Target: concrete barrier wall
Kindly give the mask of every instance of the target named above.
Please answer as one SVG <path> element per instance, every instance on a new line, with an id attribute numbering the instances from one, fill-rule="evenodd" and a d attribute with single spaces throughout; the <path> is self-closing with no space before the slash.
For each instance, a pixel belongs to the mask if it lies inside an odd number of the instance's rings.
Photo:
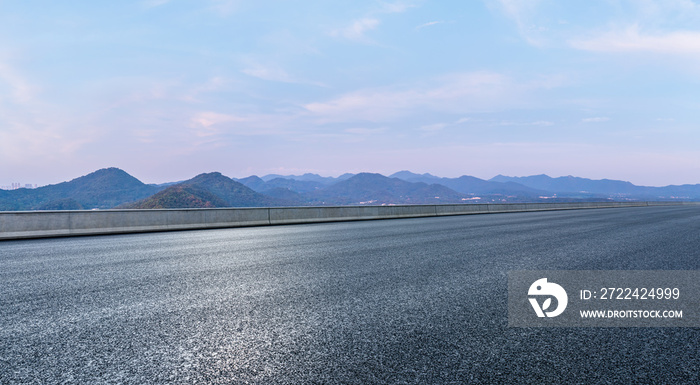
<path id="1" fill-rule="evenodd" d="M 431 216 L 436 216 L 435 206 L 429 205 L 414 205 L 410 206 L 351 206 L 329 207 L 301 207 L 269 208 L 270 215 L 269 217 L 271 225 L 284 224 L 327 222 L 357 220 L 380 219 Z"/>
<path id="2" fill-rule="evenodd" d="M 360 220 L 496 213 L 575 209 L 696 204 L 700 202 L 579 202 L 575 203 L 536 203 L 416 205 L 376 206 L 302 207 L 260 208 L 180 209 L 146 210 L 61 211 L 0 212 L 0 240 L 65 236 L 109 234 L 254 226 Z"/>

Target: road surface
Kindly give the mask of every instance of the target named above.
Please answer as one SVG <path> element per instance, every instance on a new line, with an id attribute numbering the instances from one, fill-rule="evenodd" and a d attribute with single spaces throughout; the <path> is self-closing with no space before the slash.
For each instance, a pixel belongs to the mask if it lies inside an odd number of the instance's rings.
<path id="1" fill-rule="evenodd" d="M 0 384 L 43 383 L 150 383 L 357 384 L 380 383 L 436 384 L 463 383 L 700 383 L 700 328 L 508 328 L 507 323 L 507 271 L 512 270 L 700 270 L 700 207 L 625 208 L 479 215 L 88 237 L 0 242 Z"/>

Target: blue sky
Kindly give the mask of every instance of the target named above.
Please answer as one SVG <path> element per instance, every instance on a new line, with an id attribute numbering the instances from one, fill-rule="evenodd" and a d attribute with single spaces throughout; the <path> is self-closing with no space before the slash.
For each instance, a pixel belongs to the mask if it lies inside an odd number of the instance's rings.
<path id="1" fill-rule="evenodd" d="M 700 4 L 689 0 L 650 1 L 646 0 L 553 1 L 537 0 L 408 1 L 336 1 L 150 0 L 111 2 L 0 1 L 0 183 L 59 183 L 104 167 L 120 167 L 148 184 L 187 179 L 201 172 L 219 171 L 229 176 L 313 173 L 328 175 L 365 171 L 389 174 L 403 169 L 452 177 L 466 174 L 488 179 L 498 174 L 517 176 L 540 174 L 619 179 L 642 185 L 700 183 Z"/>

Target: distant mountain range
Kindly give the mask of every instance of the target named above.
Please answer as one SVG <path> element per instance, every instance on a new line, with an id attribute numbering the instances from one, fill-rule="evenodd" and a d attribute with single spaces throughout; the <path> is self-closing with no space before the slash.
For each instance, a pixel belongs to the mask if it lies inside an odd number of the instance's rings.
<path id="1" fill-rule="evenodd" d="M 629 182 L 608 179 L 596 180 L 571 176 L 552 178 L 546 175 L 539 175 L 523 177 L 510 177 L 499 175 L 489 181 L 509 183 L 515 183 L 532 188 L 553 192 L 561 196 L 581 197 L 592 196 L 599 197 L 620 198 L 625 197 L 640 200 L 700 200 L 700 184 L 673 185 L 662 187 L 637 186 Z"/>
<path id="2" fill-rule="evenodd" d="M 637 186 L 628 182 L 613 180 L 594 180 L 570 176 L 554 178 L 544 175 L 521 177 L 511 177 L 500 175 L 488 180 L 465 175 L 457 178 L 445 178 L 427 174 L 416 174 L 405 170 L 388 176 L 370 173 L 345 174 L 336 178 L 319 176 L 315 174 L 250 176 L 242 179 L 233 179 L 216 172 L 201 174 L 189 180 L 155 185 L 145 184 L 119 168 L 106 168 L 67 182 L 32 189 L 0 190 L 0 211 L 32 210 L 59 210 L 120 208 L 143 209 L 168 208 L 247 207 L 295 206 L 312 205 L 368 205 L 515 202 L 587 201 L 614 200 L 623 201 L 646 200 L 681 201 L 700 200 L 700 184 L 658 187 Z"/>

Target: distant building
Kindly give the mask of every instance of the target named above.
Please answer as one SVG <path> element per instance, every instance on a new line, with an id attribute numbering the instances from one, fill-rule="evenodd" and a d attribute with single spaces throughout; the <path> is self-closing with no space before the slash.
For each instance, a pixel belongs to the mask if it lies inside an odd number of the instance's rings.
<path id="1" fill-rule="evenodd" d="M 21 183 L 17 182 L 15 183 L 11 183 L 11 185 L 7 186 L 0 186 L 0 189 L 5 190 L 16 190 L 20 188 L 24 188 L 31 189 L 37 188 L 39 186 L 36 184 L 24 184 L 24 187 Z"/>

